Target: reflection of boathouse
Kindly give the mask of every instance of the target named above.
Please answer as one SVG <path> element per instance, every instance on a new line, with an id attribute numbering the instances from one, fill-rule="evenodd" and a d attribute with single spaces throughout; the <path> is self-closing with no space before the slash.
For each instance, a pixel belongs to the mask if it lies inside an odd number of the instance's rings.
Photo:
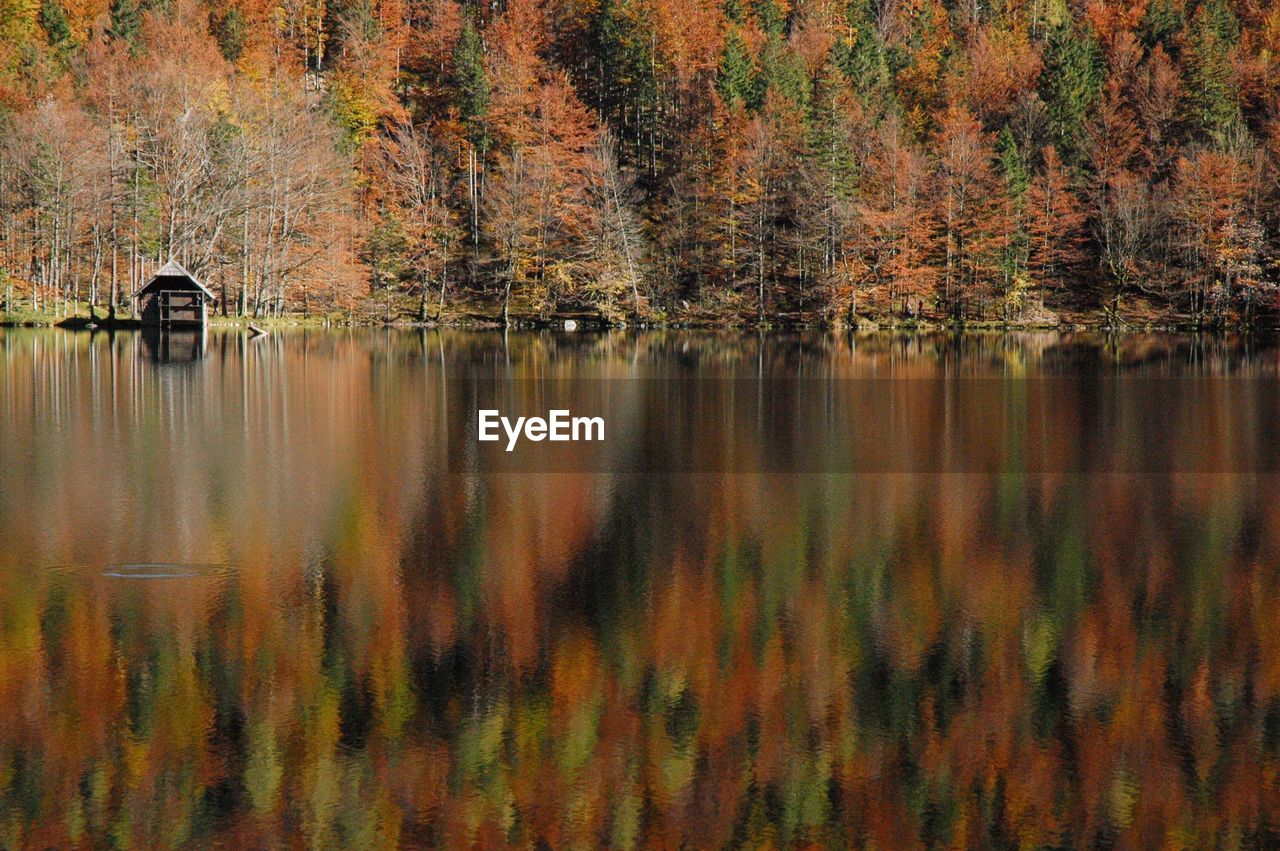
<path id="1" fill-rule="evenodd" d="M 157 327 L 166 329 L 176 327 L 204 329 L 207 319 L 208 306 L 216 300 L 214 294 L 176 262 L 171 260 L 162 267 L 151 279 L 134 294 L 135 312 L 144 327 Z"/>
<path id="2" fill-rule="evenodd" d="M 155 363 L 171 364 L 193 363 L 201 360 L 204 356 L 206 348 L 206 333 L 204 329 L 192 326 L 185 326 L 179 330 L 169 332 L 153 327 L 144 327 L 141 332 L 141 339 L 144 353 Z"/>

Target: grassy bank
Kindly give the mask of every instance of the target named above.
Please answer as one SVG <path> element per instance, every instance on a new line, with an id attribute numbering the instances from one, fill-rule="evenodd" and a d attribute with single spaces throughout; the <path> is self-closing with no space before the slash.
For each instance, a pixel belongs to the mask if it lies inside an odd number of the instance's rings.
<path id="1" fill-rule="evenodd" d="M 67 321 L 74 322 L 89 322 L 89 313 L 87 309 L 72 310 L 55 312 L 46 310 L 36 311 L 27 306 L 15 305 L 12 309 L 0 311 L 0 326 L 7 327 L 51 327 Z M 102 318 L 104 314 L 99 311 L 98 318 Z"/>

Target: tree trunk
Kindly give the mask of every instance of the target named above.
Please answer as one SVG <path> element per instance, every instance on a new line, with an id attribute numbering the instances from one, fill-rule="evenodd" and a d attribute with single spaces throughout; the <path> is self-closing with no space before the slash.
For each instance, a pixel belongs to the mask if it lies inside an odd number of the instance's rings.
<path id="1" fill-rule="evenodd" d="M 421 289 L 418 314 L 417 318 L 419 323 L 425 323 L 427 319 L 428 293 L 428 279 L 425 271 L 421 276 Z"/>
<path id="2" fill-rule="evenodd" d="M 505 328 L 509 327 L 509 306 L 513 272 L 508 272 L 504 292 L 504 296 L 502 314 L 502 327 Z"/>
<path id="3" fill-rule="evenodd" d="M 445 305 L 445 298 L 447 283 L 448 265 L 447 259 L 441 270 L 441 282 L 440 291 L 437 314 L 438 321 L 442 318 Z"/>

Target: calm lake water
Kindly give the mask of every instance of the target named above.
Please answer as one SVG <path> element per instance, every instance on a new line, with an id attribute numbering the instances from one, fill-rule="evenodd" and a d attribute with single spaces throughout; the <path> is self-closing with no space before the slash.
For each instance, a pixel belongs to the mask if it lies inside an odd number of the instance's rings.
<path id="1" fill-rule="evenodd" d="M 11 330 L 0 341 L 0 847 L 221 845 L 227 847 L 830 845 L 835 846 L 1238 846 L 1280 842 L 1280 505 L 1277 501 L 1280 352 L 1257 342 L 1152 336 L 1038 335 L 947 337 L 698 334 L 280 333 L 252 342 L 236 334 L 166 339 Z M 560 402 L 609 421 L 604 443 L 504 449 L 474 440 L 478 406 L 537 412 Z"/>

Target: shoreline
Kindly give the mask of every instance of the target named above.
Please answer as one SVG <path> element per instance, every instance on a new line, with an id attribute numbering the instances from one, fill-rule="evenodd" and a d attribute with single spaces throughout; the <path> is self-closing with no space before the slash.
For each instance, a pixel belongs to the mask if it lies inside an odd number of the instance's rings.
<path id="1" fill-rule="evenodd" d="M 754 318 L 689 316 L 636 322 L 619 322 L 580 313 L 559 313 L 542 316 L 535 315 L 513 316 L 509 330 L 595 331 L 616 330 L 693 330 L 750 332 L 816 330 L 903 333 L 1006 333 L 1055 331 L 1059 332 L 1140 333 L 1266 334 L 1280 331 L 1280 325 L 1205 325 L 1173 317 L 1143 321 L 1122 320 L 1118 326 L 1104 317 L 1074 316 L 1056 322 L 977 320 L 965 321 L 861 319 L 854 324 L 817 317 L 784 315 L 760 322 Z M 500 314 L 477 311 L 459 311 L 437 319 L 420 320 L 400 318 L 389 321 L 341 315 L 287 315 L 276 317 L 209 317 L 209 329 L 247 329 L 251 324 L 266 328 L 370 328 L 482 330 L 503 330 Z M 70 331 L 137 331 L 143 327 L 137 319 L 125 316 L 112 321 L 82 313 L 65 316 L 26 313 L 15 315 L 0 314 L 0 328 L 57 328 Z"/>

